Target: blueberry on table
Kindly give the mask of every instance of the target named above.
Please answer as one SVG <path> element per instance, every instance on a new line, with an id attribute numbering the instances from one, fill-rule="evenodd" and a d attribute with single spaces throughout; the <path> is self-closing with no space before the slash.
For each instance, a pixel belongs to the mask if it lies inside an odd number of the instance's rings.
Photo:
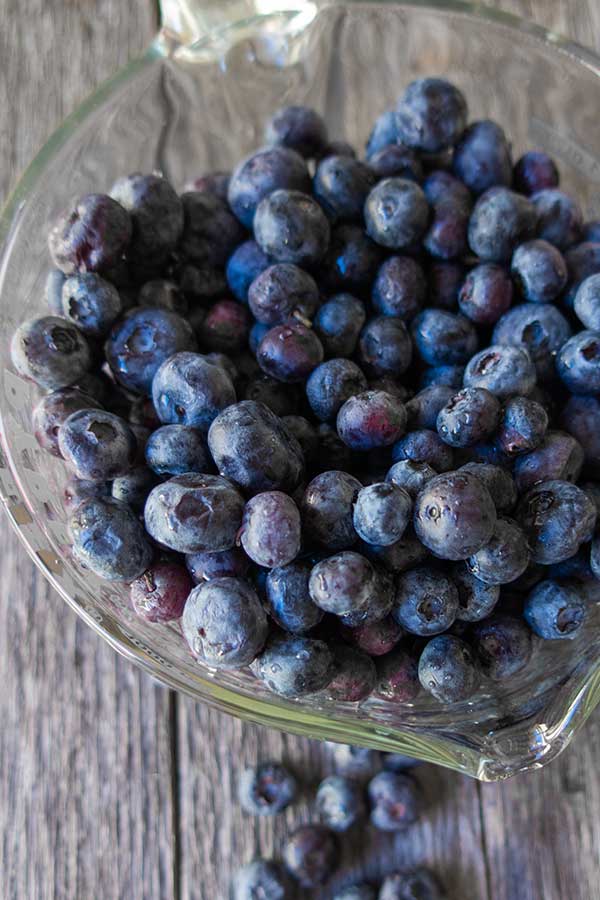
<path id="1" fill-rule="evenodd" d="M 145 620 L 154 623 L 165 623 L 179 619 L 182 615 L 187 598 L 193 587 L 192 581 L 186 568 L 180 564 L 168 562 L 158 562 L 149 568 L 140 576 L 133 581 L 130 586 L 130 601 L 136 613 Z"/>
<path id="2" fill-rule="evenodd" d="M 72 275 L 66 279 L 62 287 L 62 303 L 61 313 L 87 336 L 93 338 L 99 338 L 104 336 L 121 313 L 122 305 L 118 291 L 111 283 L 92 271 Z"/>
<path id="3" fill-rule="evenodd" d="M 304 889 L 317 888 L 328 880 L 338 866 L 339 858 L 339 850 L 335 836 L 332 831 L 324 826 L 313 824 L 309 824 L 298 827 L 292 834 L 283 848 L 283 859 L 288 870 L 298 884 Z"/>
<path id="4" fill-rule="evenodd" d="M 512 180 L 512 162 L 510 145 L 502 128 L 496 123 L 490 120 L 475 121 L 467 127 L 454 149 L 452 165 L 455 174 L 474 194 L 478 195 L 493 187 L 499 186 L 510 187 Z"/>
<path id="5" fill-rule="evenodd" d="M 401 144 L 392 144 L 384 147 L 368 157 L 369 166 L 378 178 L 399 177 L 420 183 L 423 178 L 423 165 L 416 151 Z"/>
<path id="6" fill-rule="evenodd" d="M 209 463 L 206 445 L 200 432 L 190 426 L 177 424 L 160 426 L 151 434 L 145 446 L 145 459 L 148 466 L 158 475 L 181 475 L 190 472 L 205 472 Z"/>
<path id="7" fill-rule="evenodd" d="M 314 603 L 324 611 L 341 617 L 357 613 L 361 613 L 369 607 L 379 586 L 376 570 L 370 561 L 359 553 L 352 551 L 343 551 L 318 562 L 312 569 L 309 580 L 309 592 Z"/>
<path id="8" fill-rule="evenodd" d="M 385 771 L 378 773 L 368 784 L 368 795 L 371 808 L 371 823 L 380 830 L 392 832 L 404 830 L 416 822 L 421 814 L 424 805 L 420 787 L 417 781 L 408 774 Z"/>
<path id="9" fill-rule="evenodd" d="M 413 655 L 401 646 L 397 646 L 392 651 L 378 659 L 377 664 L 378 679 L 377 694 L 381 697 L 395 703 L 411 703 L 419 693 L 420 688 L 419 684 L 417 663 Z"/>
<path id="10" fill-rule="evenodd" d="M 287 147 L 307 158 L 314 158 L 322 152 L 327 142 L 327 128 L 323 119 L 314 109 L 304 106 L 296 105 L 284 107 L 275 112 L 267 124 L 265 132 L 266 143 L 274 145 Z"/>
<path id="11" fill-rule="evenodd" d="M 257 349 L 256 358 L 262 370 L 267 374 L 285 383 L 293 383 L 305 380 L 316 367 L 323 361 L 324 353 L 322 345 L 314 331 L 298 321 L 290 319 L 286 323 L 274 326 L 263 337 Z"/>
<path id="12" fill-rule="evenodd" d="M 524 243 L 517 248 L 513 255 L 511 263 L 511 275 L 523 297 L 527 301 L 537 303 L 549 303 L 555 301 L 564 289 L 568 280 L 568 272 L 565 260 L 560 251 L 552 244 L 544 240 L 538 239 Z"/>
<path id="13" fill-rule="evenodd" d="M 390 653 L 398 643 L 404 632 L 392 616 L 389 615 L 379 621 L 371 622 L 352 628 L 345 628 L 343 632 L 344 639 L 371 657 L 378 657 Z"/>
<path id="14" fill-rule="evenodd" d="M 469 224 L 468 237 L 471 250 L 484 262 L 508 262 L 517 246 L 535 236 L 537 219 L 536 208 L 529 199 L 504 187 L 492 187 L 480 196 L 472 212 Z"/>
<path id="15" fill-rule="evenodd" d="M 587 612 L 587 604 L 582 592 L 576 587 L 575 583 L 571 583 L 547 579 L 536 585 L 526 599 L 523 615 L 533 632 L 543 639 L 552 640 L 572 639 L 576 638 L 584 625 Z"/>
<path id="16" fill-rule="evenodd" d="M 411 870 L 390 875 L 383 881 L 377 900 L 446 900 L 446 895 L 437 878 L 427 869 L 422 866 Z"/>
<path id="17" fill-rule="evenodd" d="M 458 592 L 458 603 L 456 619 L 462 622 L 472 622 L 479 621 L 489 616 L 497 604 L 500 597 L 500 587 L 496 584 L 487 584 L 477 578 L 470 570 L 467 563 L 461 561 L 454 564 L 451 570 L 451 578 Z"/>
<path id="18" fill-rule="evenodd" d="M 537 216 L 537 231 L 538 237 L 552 244 L 560 250 L 566 250 L 576 243 L 581 240 L 583 228 L 583 215 L 580 206 L 573 198 L 556 188 L 548 188 L 539 191 L 532 195 L 531 200 L 534 205 Z"/>
<path id="19" fill-rule="evenodd" d="M 344 358 L 335 358 L 323 362 L 312 371 L 306 383 L 306 395 L 313 413 L 320 420 L 326 422 L 333 422 L 344 403 L 352 397 L 364 393 L 367 388 L 367 380 L 360 368 L 351 360 Z"/>
<path id="20" fill-rule="evenodd" d="M 399 460 L 393 464 L 386 475 L 386 481 L 392 483 L 405 490 L 413 500 L 427 483 L 438 474 L 434 468 L 428 463 L 407 458 Z"/>
<path id="21" fill-rule="evenodd" d="M 254 218 L 254 232 L 255 240 L 264 252 L 278 262 L 292 263 L 301 266 L 312 266 L 320 262 L 328 248 L 330 237 L 330 228 L 328 220 L 317 201 L 310 195 L 297 190 L 278 189 L 262 199 L 257 208 Z"/>
<path id="22" fill-rule="evenodd" d="M 280 865 L 271 860 L 257 859 L 241 868 L 236 874 L 233 883 L 233 900 L 256 900 L 257 897 L 261 897 L 265 900 L 291 900 L 291 886 L 287 875 Z"/>
<path id="23" fill-rule="evenodd" d="M 379 182 L 368 194 L 364 208 L 364 215 L 367 233 L 378 245 L 391 249 L 398 250 L 409 249 L 415 246 L 422 237 L 427 227 L 430 213 L 428 202 L 422 189 L 414 181 L 396 177 L 392 177 Z"/>
<path id="24" fill-rule="evenodd" d="M 517 396 L 509 399 L 504 405 L 501 413 L 497 439 L 504 453 L 510 456 L 526 453 L 537 448 L 542 442 L 546 434 L 549 420 L 547 412 L 541 404 L 530 398 Z"/>
<path id="25" fill-rule="evenodd" d="M 366 158 L 370 161 L 373 156 L 383 149 L 387 147 L 399 144 L 400 140 L 398 129 L 398 120 L 395 110 L 390 109 L 385 111 L 376 119 L 367 141 L 366 148 Z"/>
<path id="26" fill-rule="evenodd" d="M 500 466 L 485 462 L 468 462 L 457 471 L 468 473 L 481 480 L 489 492 L 491 497 L 498 512 L 508 512 L 514 508 L 518 498 L 516 484 L 511 474 Z"/>
<path id="27" fill-rule="evenodd" d="M 436 153 L 455 144 L 465 129 L 467 118 L 467 105 L 465 97 L 459 89 L 445 79 L 428 77 L 412 81 L 405 90 L 397 105 L 396 125 L 400 141 L 411 147 L 430 153 Z"/>
<path id="28" fill-rule="evenodd" d="M 402 402 L 388 392 L 368 390 L 350 397 L 342 406 L 337 414 L 336 424 L 339 436 L 352 450 L 365 451 L 394 444 L 405 431 L 407 417 L 406 410 Z"/>
<path id="29" fill-rule="evenodd" d="M 377 900 L 377 893 L 374 887 L 367 884 L 354 884 L 341 889 L 335 894 L 333 900 Z"/>
<path id="30" fill-rule="evenodd" d="M 576 334 L 563 344 L 556 357 L 556 370 L 562 381 L 573 394 L 600 394 L 600 331 L 585 330 Z"/>
<path id="31" fill-rule="evenodd" d="M 58 440 L 60 454 L 77 477 L 93 481 L 106 481 L 127 473 L 134 462 L 137 449 L 137 441 L 128 424 L 116 415 L 100 409 L 80 409 L 71 414 L 60 426 Z"/>
<path id="32" fill-rule="evenodd" d="M 550 480 L 536 485 L 520 499 L 516 512 L 516 518 L 525 532 L 533 561 L 547 565 L 564 561 L 575 554 L 581 545 L 591 539 L 596 521 L 596 509 L 590 498 L 580 487 L 563 480 Z"/>
<path id="33" fill-rule="evenodd" d="M 422 266 L 410 256 L 395 255 L 388 258 L 380 267 L 373 285 L 372 300 L 374 308 L 383 315 L 396 316 L 405 321 L 411 320 L 420 310 L 425 302 L 427 290 L 427 283 Z"/>
<path id="34" fill-rule="evenodd" d="M 250 814 L 260 816 L 270 816 L 283 812 L 296 798 L 298 788 L 296 780 L 292 773 L 282 764 L 274 762 L 261 763 L 257 767 L 244 769 L 240 775 L 238 783 L 238 799 L 243 809 Z"/>
<path id="35" fill-rule="evenodd" d="M 323 641 L 295 635 L 271 637 L 252 667 L 254 673 L 272 692 L 288 698 L 295 698 L 320 691 L 327 687 L 335 675 L 335 660 L 327 644 Z"/>
<path id="36" fill-rule="evenodd" d="M 512 519 L 504 518 L 498 518 L 495 524 L 493 534 L 488 544 L 470 557 L 467 564 L 472 574 L 485 583 L 491 585 L 499 585 L 513 582 L 523 574 L 529 565 L 529 552 L 525 536 L 521 528 Z"/>
<path id="37" fill-rule="evenodd" d="M 55 456 L 60 457 L 61 455 L 58 442 L 59 430 L 61 426 L 72 413 L 84 409 L 101 408 L 101 404 L 93 397 L 76 388 L 63 388 L 45 395 L 36 405 L 32 413 L 32 428 L 40 447 Z"/>
<path id="38" fill-rule="evenodd" d="M 374 662 L 366 653 L 345 644 L 338 644 L 333 647 L 336 669 L 336 673 L 327 688 L 327 697 L 335 701 L 356 703 L 365 700 L 375 688 L 377 680 L 377 674 Z M 343 830 L 334 828 L 333 823 L 327 822 L 335 830 Z"/>
<path id="39" fill-rule="evenodd" d="M 230 405 L 220 413 L 211 425 L 208 436 L 209 449 L 220 473 L 240 485 L 243 489 L 253 493 L 265 490 L 291 490 L 297 486 L 303 474 L 304 462 L 300 446 L 281 420 L 263 404 L 250 401 L 244 401 Z"/>
<path id="40" fill-rule="evenodd" d="M 184 316 L 188 313 L 188 302 L 176 283 L 168 279 L 156 278 L 147 282 L 141 287 L 137 296 L 137 305 L 141 307 L 162 308 Z"/>
<path id="41" fill-rule="evenodd" d="M 251 317 L 246 306 L 234 300 L 224 299 L 216 302 L 207 313 L 200 325 L 196 330 L 201 346 L 213 352 L 230 354 L 234 354 L 243 350 L 247 345 L 251 324 Z"/>
<path id="42" fill-rule="evenodd" d="M 266 600 L 265 607 L 270 615 L 281 628 L 293 634 L 306 634 L 322 620 L 324 613 L 311 599 L 309 591 L 309 579 L 312 565 L 306 560 L 298 560 L 288 564 L 272 568 L 266 577 L 265 586 Z"/>
<path id="43" fill-rule="evenodd" d="M 137 173 L 117 179 L 110 192 L 111 197 L 122 205 L 129 212 L 133 228 L 128 255 L 137 263 L 162 262 L 175 248 L 183 232 L 184 216 L 182 202 L 168 181 L 159 175 Z"/>
<path id="44" fill-rule="evenodd" d="M 185 555 L 185 563 L 194 584 L 198 584 L 222 577 L 229 577 L 243 578 L 247 576 L 250 565 L 250 561 L 241 549 L 235 547 L 229 550 L 217 551 L 201 551 Z"/>
<path id="45" fill-rule="evenodd" d="M 554 160 L 542 151 L 535 150 L 524 153 L 515 164 L 513 174 L 513 181 L 515 189 L 521 193 L 528 195 L 534 194 L 544 189 L 557 187 L 559 183 L 559 173 Z"/>
<path id="46" fill-rule="evenodd" d="M 519 492 L 523 493 L 540 482 L 558 479 L 565 481 L 576 482 L 580 476 L 584 462 L 584 452 L 582 447 L 574 437 L 567 433 L 559 431 L 549 431 L 540 445 L 533 450 L 518 457 L 514 464 L 513 475 Z"/>
<path id="47" fill-rule="evenodd" d="M 425 463 L 437 472 L 444 472 L 454 468 L 454 461 L 452 448 L 442 440 L 435 431 L 428 429 L 415 429 L 396 442 L 392 449 L 392 458 L 394 463 L 404 460 L 411 460 L 415 462 Z"/>
<path id="48" fill-rule="evenodd" d="M 272 491 L 258 494 L 251 498 L 246 505 L 238 538 L 247 555 L 256 563 L 264 567 L 272 568 L 285 565 L 293 561 L 300 551 L 301 541 L 301 524 L 299 511 L 291 497 L 281 491 Z"/>
<path id="49" fill-rule="evenodd" d="M 86 338 L 74 324 L 57 316 L 46 316 L 29 320 L 21 324 L 14 333 L 11 342 L 11 357 L 13 365 L 19 374 L 46 389 L 53 390 L 66 387 L 75 382 L 89 370 L 92 364 L 92 354 Z"/>
<path id="50" fill-rule="evenodd" d="M 435 429 L 439 413 L 456 393 L 455 389 L 447 385 L 441 384 L 434 384 L 424 388 L 413 396 L 406 404 L 409 427 L 418 428 Z"/>
<path id="51" fill-rule="evenodd" d="M 183 634 L 195 659 L 215 668 L 238 669 L 249 665 L 263 648 L 268 632 L 267 617 L 255 592 L 246 580 L 230 577 L 223 577 L 214 579 L 193 589 L 189 596 L 184 609 L 181 623 Z"/>
<path id="52" fill-rule="evenodd" d="M 146 530 L 158 542 L 164 546 L 182 553 L 233 549 L 242 520 L 244 501 L 236 487 L 227 479 L 213 475 L 189 473 L 174 477 L 154 488 L 150 493 L 144 511 Z"/>
<path id="53" fill-rule="evenodd" d="M 321 160 L 317 167 L 313 182 L 313 192 L 320 205 L 331 221 L 362 221 L 363 209 L 367 195 L 378 179 L 371 167 L 358 160 L 347 156 L 329 156 Z"/>
<path id="54" fill-rule="evenodd" d="M 425 690 L 441 703 L 449 704 L 467 699 L 476 691 L 479 683 L 479 675 L 471 649 L 465 641 L 452 635 L 439 635 L 428 642 L 420 657 L 418 669 L 420 683 Z"/>
<path id="55" fill-rule="evenodd" d="M 513 284 L 509 275 L 504 267 L 493 263 L 483 263 L 470 270 L 460 289 L 458 296 L 458 304 L 462 313 L 473 322 L 479 325 L 486 325 L 495 324 L 507 311 L 511 305 L 513 297 Z"/>
<path id="56" fill-rule="evenodd" d="M 234 297 L 241 302 L 247 303 L 250 285 L 263 271 L 271 265 L 270 260 L 254 240 L 248 240 L 238 245 L 229 258 L 226 265 L 226 274 L 227 284 Z"/>
<path id="57" fill-rule="evenodd" d="M 345 832 L 366 815 L 366 809 L 361 786 L 355 780 L 339 775 L 332 775 L 325 778 L 320 784 L 316 793 L 315 804 L 318 815 L 327 827 L 336 832 Z"/>
<path id="58" fill-rule="evenodd" d="M 79 272 L 104 272 L 117 264 L 128 247 L 132 236 L 132 220 L 126 209 L 106 194 L 88 194 L 79 198 L 74 208 L 63 214 L 56 222 L 50 232 L 48 239 L 50 254 L 54 263 L 64 274 L 69 275 Z"/>
<path id="59" fill-rule="evenodd" d="M 476 351 L 478 346 L 477 334 L 472 323 L 464 316 L 440 309 L 426 308 L 414 318 L 411 325 L 411 332 L 418 354 L 425 363 L 434 366 L 466 363 Z"/>
<path id="60" fill-rule="evenodd" d="M 175 313 L 165 309 L 143 308 L 139 307 L 132 310 L 114 324 L 105 345 L 105 355 L 111 371 L 118 382 L 128 390 L 146 394 L 151 394 L 153 377 L 163 362 L 176 353 L 196 350 L 196 339 L 189 323 L 182 317 Z"/>
<path id="61" fill-rule="evenodd" d="M 552 304 L 537 304 L 525 303 L 515 307 L 502 316 L 496 325 L 492 338 L 492 343 L 524 348 L 534 363 L 538 380 L 544 382 L 555 379 L 555 354 L 572 335 L 571 327 L 563 314 Z"/>
<path id="62" fill-rule="evenodd" d="M 99 577 L 109 581 L 130 581 L 141 575 L 152 562 L 153 551 L 138 517 L 126 504 L 111 498 L 89 497 L 79 504 L 69 519 L 68 527 L 75 557 Z"/>
<path id="63" fill-rule="evenodd" d="M 587 396 L 575 395 L 569 398 L 560 415 L 560 421 L 563 427 L 579 444 L 583 450 L 585 471 L 594 477 L 600 476 L 600 398 Z"/>
<path id="64" fill-rule="evenodd" d="M 366 311 L 363 303 L 350 294 L 342 293 L 332 297 L 318 309 L 313 320 L 313 328 L 322 343 L 326 356 L 336 358 L 353 356 L 360 333 L 366 321 Z"/>
<path id="65" fill-rule="evenodd" d="M 235 215 L 245 227 L 251 229 L 257 208 L 262 199 L 280 189 L 308 192 L 311 187 L 311 181 L 307 166 L 301 155 L 287 147 L 277 146 L 260 150 L 242 160 L 232 173 L 228 193 L 228 202 Z"/>
<path id="66" fill-rule="evenodd" d="M 334 766 L 337 773 L 349 778 L 359 780 L 368 779 L 377 773 L 381 767 L 381 756 L 379 752 L 368 748 L 331 742 L 325 744 L 331 751 Z"/>
<path id="67" fill-rule="evenodd" d="M 250 309 L 257 321 L 269 325 L 279 324 L 286 321 L 292 314 L 296 313 L 310 320 L 319 305 L 319 292 L 316 282 L 307 272 L 295 265 L 288 263 L 277 263 L 262 270 L 249 286 L 247 297 Z"/>
<path id="68" fill-rule="evenodd" d="M 221 366 L 216 365 L 200 354 L 189 352 L 178 352 L 168 357 L 158 368 L 152 381 L 152 394 L 154 405 L 160 421 L 166 424 L 178 424 L 195 428 L 204 435 L 208 432 L 210 426 L 220 412 L 235 402 L 235 390 L 228 374 Z"/>
<path id="69" fill-rule="evenodd" d="M 441 438 L 452 447 L 466 447 L 481 442 L 496 431 L 501 411 L 500 401 L 494 395 L 484 388 L 465 388 L 453 396 L 439 413 L 437 419 L 437 431 Z"/>
<path id="70" fill-rule="evenodd" d="M 439 558 L 454 560 L 465 559 L 486 545 L 492 537 L 496 516 L 496 511 L 491 495 L 483 482 L 470 473 L 460 471 L 440 475 L 428 482 L 416 499 L 414 513 L 414 526 L 418 538 Z"/>
<path id="71" fill-rule="evenodd" d="M 536 370 L 528 351 L 520 346 L 492 344 L 471 358 L 466 367 L 464 377 L 464 386 L 468 388 L 485 388 L 502 400 L 515 395 L 528 395 L 533 389 L 536 382 Z"/>
<path id="72" fill-rule="evenodd" d="M 368 375 L 376 377 L 390 375 L 396 377 L 403 374 L 410 366 L 412 359 L 412 343 L 405 324 L 400 318 L 391 316 L 379 316 L 369 320 L 361 332 L 358 349 L 358 360 Z"/>
<path id="73" fill-rule="evenodd" d="M 360 538 L 369 544 L 386 546 L 394 543 L 402 537 L 411 519 L 412 509 L 412 500 L 409 494 L 401 487 L 390 481 L 376 483 L 362 488 L 355 501 L 353 519 L 355 529 Z"/>
<path id="74" fill-rule="evenodd" d="M 424 636 L 439 634 L 448 629 L 456 618 L 458 607 L 458 591 L 452 580 L 441 572 L 427 566 L 422 566 L 399 575 L 397 581 L 392 616 L 408 633 Z"/>
<path id="75" fill-rule="evenodd" d="M 522 670 L 530 661 L 532 650 L 532 640 L 530 631 L 522 619 L 503 614 L 495 614 L 482 621 L 474 624 L 471 637 L 471 644 L 481 669 L 488 678 L 497 681 L 504 681 Z"/>
<path id="76" fill-rule="evenodd" d="M 134 511 L 141 513 L 144 507 L 149 492 L 157 483 L 156 475 L 145 465 L 132 467 L 126 474 L 116 477 L 112 483 L 112 496 L 116 499 L 127 503 Z"/>

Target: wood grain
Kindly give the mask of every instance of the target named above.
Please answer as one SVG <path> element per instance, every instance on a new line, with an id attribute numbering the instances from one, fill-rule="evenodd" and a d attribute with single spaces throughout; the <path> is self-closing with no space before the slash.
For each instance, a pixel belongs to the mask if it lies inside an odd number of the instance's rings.
<path id="1" fill-rule="evenodd" d="M 234 868 L 258 854 L 278 854 L 292 826 L 310 817 L 309 788 L 332 768 L 327 746 L 249 726 L 164 691 L 117 656 L 90 632 L 48 587 L 7 527 L 0 565 L 4 587 L 0 603 L 0 896 L 12 900 L 111 900 L 117 898 L 152 900 L 225 900 Z M 600 867 L 600 782 L 597 771 L 600 718 L 597 714 L 571 749 L 549 769 L 500 785 L 481 785 L 442 770 L 422 766 L 418 774 L 428 799 L 428 815 L 404 836 L 387 840 L 368 831 L 358 834 L 345 848 L 343 874 L 334 884 L 390 871 L 397 866 L 419 861 L 436 868 L 457 900 L 598 900 Z M 0 1 L 0 198 L 59 121 L 109 73 L 140 51 L 155 29 L 155 8 L 151 0 L 125 4 L 116 0 Z M 241 812 L 235 801 L 236 778 L 241 766 L 270 758 L 287 760 L 307 787 L 301 805 L 274 821 L 256 821 Z M 596 0 L 504 0 L 495 4 L 590 45 L 600 46 L 600 6 Z M 333 885 L 319 896 L 332 897 Z"/>

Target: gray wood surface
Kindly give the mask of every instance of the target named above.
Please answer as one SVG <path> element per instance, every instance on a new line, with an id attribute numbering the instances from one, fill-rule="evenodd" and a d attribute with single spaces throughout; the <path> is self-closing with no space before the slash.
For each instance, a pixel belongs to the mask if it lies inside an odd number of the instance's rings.
<path id="1" fill-rule="evenodd" d="M 309 817 L 307 802 L 273 822 L 258 822 L 242 814 L 234 800 L 236 773 L 242 765 L 270 758 L 288 760 L 307 783 L 331 770 L 326 747 L 241 723 L 168 693 L 121 659 L 85 627 L 46 584 L 5 522 L 1 565 L 0 632 L 0 898 L 14 900 L 111 900 L 116 897 L 131 900 L 226 900 L 232 870 L 257 853 L 277 853 L 292 825 Z M 549 769 L 500 785 L 484 785 L 426 766 L 418 772 L 428 798 L 429 814 L 405 836 L 389 840 L 360 835 L 345 850 L 346 875 L 375 874 L 415 860 L 436 867 L 457 900 L 600 900 L 600 781 L 598 774 L 600 716 L 596 715 L 570 750 Z M 155 6 L 148 0 L 124 3 L 119 0 L 0 0 L 0 199 L 57 123 L 100 81 L 143 48 L 155 29 Z M 523 15 L 600 49 L 600 7 L 597 0 L 503 0 L 495 5 Z"/>

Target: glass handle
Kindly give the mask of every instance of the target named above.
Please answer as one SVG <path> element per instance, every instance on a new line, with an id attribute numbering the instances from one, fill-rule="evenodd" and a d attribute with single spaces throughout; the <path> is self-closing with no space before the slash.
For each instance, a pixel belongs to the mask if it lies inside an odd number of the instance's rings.
<path id="1" fill-rule="evenodd" d="M 255 17 L 301 10 L 306 7 L 315 7 L 315 0 L 260 0 L 160 0 L 162 29 L 166 36 L 185 46 L 190 46 L 210 34 L 240 22 L 250 20 Z"/>

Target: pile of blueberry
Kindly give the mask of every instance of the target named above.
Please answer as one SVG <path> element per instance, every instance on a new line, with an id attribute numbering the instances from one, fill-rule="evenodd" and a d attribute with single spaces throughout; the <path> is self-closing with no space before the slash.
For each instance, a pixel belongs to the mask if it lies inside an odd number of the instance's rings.
<path id="1" fill-rule="evenodd" d="M 283 865 L 274 860 L 258 858 L 240 869 L 233 881 L 233 900 L 285 900 L 294 896 L 293 887 L 299 887 L 304 898 L 309 890 L 319 889 L 340 866 L 340 836 L 355 825 L 364 823 L 368 816 L 374 827 L 388 833 L 403 832 L 417 821 L 425 805 L 419 782 L 409 770 L 416 764 L 416 760 L 397 754 L 380 754 L 376 751 L 345 745 L 331 745 L 337 774 L 326 777 L 318 786 L 314 803 L 319 822 L 310 822 L 294 829 L 283 849 Z M 271 816 L 282 812 L 295 801 L 298 791 L 296 779 L 286 767 L 276 762 L 268 762 L 242 772 L 238 785 L 239 802 L 245 811 L 255 816 Z M 436 876 L 424 867 L 389 874 L 377 889 L 370 883 L 350 884 L 337 892 L 332 900 L 444 900 L 445 894 Z"/>
<path id="2" fill-rule="evenodd" d="M 108 194 L 85 195 L 55 223 L 48 240 L 55 268 L 47 280 L 48 315 L 21 324 L 11 343 L 15 369 L 47 391 L 33 412 L 33 429 L 42 448 L 63 459 L 70 473 L 65 492 L 73 554 L 102 579 L 130 582 L 134 610 L 153 623 L 179 619 L 192 655 L 207 667 L 250 670 L 274 692 L 289 698 L 318 693 L 339 702 L 359 703 L 374 693 L 397 704 L 412 702 L 422 687 L 444 704 L 469 699 L 485 678 L 500 682 L 527 666 L 536 639 L 571 640 L 587 625 L 590 580 L 600 576 L 600 541 L 594 539 L 600 477 L 600 222 L 585 223 L 578 203 L 558 188 L 558 168 L 544 152 L 527 152 L 514 165 L 505 132 L 491 120 L 468 123 L 465 97 L 444 79 L 428 78 L 411 83 L 395 108 L 377 119 L 362 161 L 346 143 L 330 142 L 320 115 L 301 106 L 282 109 L 268 122 L 265 145 L 232 171 L 201 176 L 181 196 L 158 174 L 119 178 Z"/>

